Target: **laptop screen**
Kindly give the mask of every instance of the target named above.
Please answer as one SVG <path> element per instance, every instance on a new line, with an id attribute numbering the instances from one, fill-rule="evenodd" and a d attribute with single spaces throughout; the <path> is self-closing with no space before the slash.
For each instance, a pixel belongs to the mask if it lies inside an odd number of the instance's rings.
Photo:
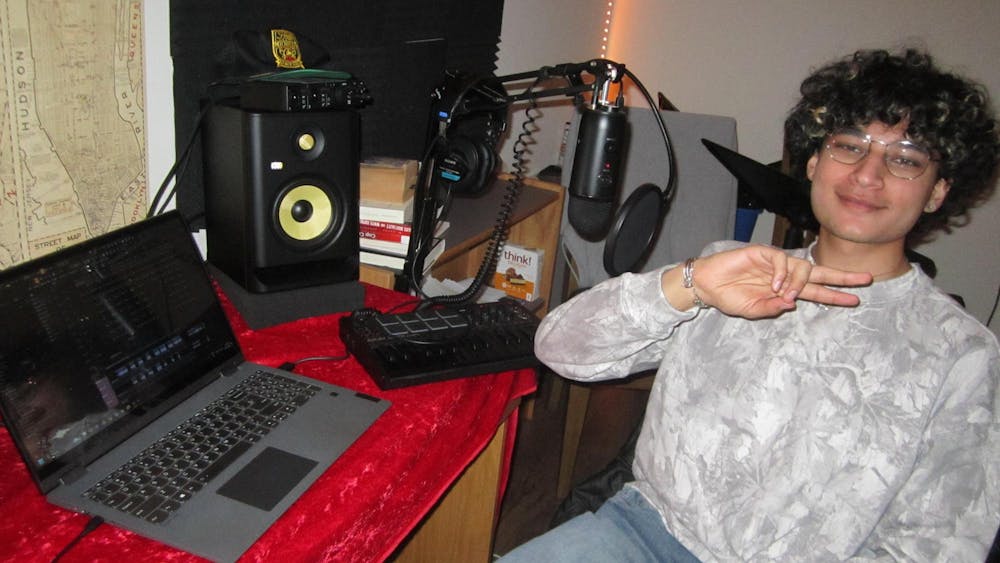
<path id="1" fill-rule="evenodd" d="M 185 224 L 175 211 L 134 224 L 0 272 L 0 321 L 4 325 L 0 351 L 0 401 L 5 422 L 24 455 L 36 481 L 46 493 L 61 475 L 96 458 L 208 383 L 215 376 L 204 377 L 214 368 L 238 355 L 240 351 L 205 271 L 201 257 Z"/>

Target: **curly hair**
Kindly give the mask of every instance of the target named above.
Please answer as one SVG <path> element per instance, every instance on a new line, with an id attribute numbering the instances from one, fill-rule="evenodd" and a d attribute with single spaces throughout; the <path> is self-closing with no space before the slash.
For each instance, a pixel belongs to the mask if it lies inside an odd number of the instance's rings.
<path id="1" fill-rule="evenodd" d="M 820 68 L 804 80 L 800 89 L 802 98 L 791 110 L 785 122 L 785 142 L 794 176 L 804 177 L 807 160 L 819 151 L 826 136 L 837 129 L 880 122 L 892 126 L 907 119 L 907 133 L 910 138 L 927 146 L 939 159 L 938 176 L 950 182 L 950 190 L 941 207 L 933 213 L 924 213 L 908 235 L 909 245 L 926 241 L 935 230 L 950 232 L 951 228 L 967 223 L 969 210 L 989 198 L 995 188 L 997 166 L 1000 161 L 1000 127 L 996 121 L 985 89 L 977 83 L 936 68 L 930 55 L 914 49 L 908 49 L 896 56 L 884 50 L 864 50 Z"/>

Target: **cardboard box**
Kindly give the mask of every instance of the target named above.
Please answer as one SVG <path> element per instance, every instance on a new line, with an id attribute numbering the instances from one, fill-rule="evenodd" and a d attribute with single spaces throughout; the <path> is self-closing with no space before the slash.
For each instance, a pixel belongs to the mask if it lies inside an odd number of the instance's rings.
<path id="1" fill-rule="evenodd" d="M 505 244 L 498 259 L 492 285 L 509 295 L 527 301 L 533 301 L 537 296 L 537 288 L 540 278 L 544 253 L 541 249 L 528 248 L 510 244 Z"/>
<path id="2" fill-rule="evenodd" d="M 360 162 L 359 177 L 360 199 L 374 202 L 403 203 L 412 198 L 419 171 L 419 162 L 415 160 L 398 158 L 374 157 Z"/>

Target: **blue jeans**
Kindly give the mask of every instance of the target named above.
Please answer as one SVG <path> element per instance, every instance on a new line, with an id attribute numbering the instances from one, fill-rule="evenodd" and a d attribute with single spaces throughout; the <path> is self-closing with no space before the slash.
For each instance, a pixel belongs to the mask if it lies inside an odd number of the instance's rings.
<path id="1" fill-rule="evenodd" d="M 658 562 L 699 563 L 697 559 L 666 530 L 659 514 L 635 488 L 627 486 L 597 509 L 596 513 L 588 512 L 578 516 L 512 550 L 498 561 L 502 563 L 570 563 L 593 562 L 633 563 Z"/>

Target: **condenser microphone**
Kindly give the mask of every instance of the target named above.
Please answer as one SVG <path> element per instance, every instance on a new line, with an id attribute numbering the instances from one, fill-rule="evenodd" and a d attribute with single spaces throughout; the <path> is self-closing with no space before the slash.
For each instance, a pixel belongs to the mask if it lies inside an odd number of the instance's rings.
<path id="1" fill-rule="evenodd" d="M 579 127 L 568 191 L 569 198 L 567 212 L 569 223 L 582 238 L 593 241 L 601 239 L 607 234 L 612 222 L 614 205 L 619 185 L 619 174 L 627 137 L 628 127 L 625 110 L 618 106 L 598 104 L 593 107 L 583 107 Z"/>

